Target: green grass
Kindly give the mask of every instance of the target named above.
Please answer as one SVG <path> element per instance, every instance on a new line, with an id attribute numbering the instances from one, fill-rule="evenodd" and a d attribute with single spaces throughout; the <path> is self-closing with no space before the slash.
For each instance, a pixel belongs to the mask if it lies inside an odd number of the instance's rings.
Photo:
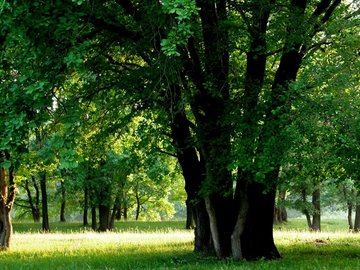
<path id="1" fill-rule="evenodd" d="M 321 227 L 322 231 L 327 232 L 346 232 L 348 231 L 348 227 L 347 220 L 343 219 L 323 219 L 321 222 Z M 281 224 L 275 226 L 275 230 L 284 231 L 294 230 L 297 231 L 308 231 L 307 223 L 305 219 L 290 219 L 288 222 Z"/>
<path id="2" fill-rule="evenodd" d="M 328 228 L 327 232 L 317 233 L 310 233 L 306 231 L 306 224 L 304 220 L 291 220 L 285 225 L 277 226 L 274 235 L 276 243 L 283 258 L 275 261 L 237 262 L 229 259 L 225 260 L 200 256 L 193 253 L 193 232 L 183 230 L 184 222 L 117 222 L 115 232 L 101 233 L 91 232 L 81 227 L 79 223 L 52 223 L 53 232 L 47 234 L 37 233 L 39 224 L 19 223 L 14 223 L 15 233 L 13 237 L 11 251 L 0 253 L 0 270 L 35 269 L 49 270 L 82 269 L 201 269 L 262 269 L 360 269 L 360 235 L 346 232 L 346 221 L 330 220 L 323 220 L 323 228 Z"/>
<path id="3" fill-rule="evenodd" d="M 185 225 L 185 221 L 169 221 L 163 222 L 159 221 L 149 222 L 144 222 L 128 221 L 124 222 L 120 221 L 121 222 L 115 222 L 114 232 L 167 232 L 175 230 L 180 230 L 184 229 Z M 72 232 L 88 232 L 92 231 L 90 226 L 83 227 L 81 222 L 54 222 L 50 224 L 51 232 L 74 233 Z M 13 226 L 15 232 L 41 232 L 41 223 L 25 222 L 14 222 Z"/>

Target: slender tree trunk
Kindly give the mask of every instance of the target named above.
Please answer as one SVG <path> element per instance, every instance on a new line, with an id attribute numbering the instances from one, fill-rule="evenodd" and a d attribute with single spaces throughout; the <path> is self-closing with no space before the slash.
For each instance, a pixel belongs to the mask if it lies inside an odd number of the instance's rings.
<path id="1" fill-rule="evenodd" d="M 305 207 L 302 211 L 306 218 L 308 227 L 310 231 L 312 228 L 312 223 L 311 216 L 308 209 Z M 303 202 L 305 206 L 307 202 L 306 196 L 307 197 L 306 191 L 304 188 L 301 193 L 302 198 L 302 202 Z"/>
<path id="2" fill-rule="evenodd" d="M 141 206 L 140 200 L 138 192 L 138 187 L 136 187 L 135 195 L 136 201 L 136 215 L 135 220 L 138 221 L 139 219 L 140 212 Z"/>
<path id="3" fill-rule="evenodd" d="M 112 230 L 113 229 L 115 224 L 116 210 L 114 207 L 113 210 L 111 212 L 109 223 L 109 230 Z"/>
<path id="4" fill-rule="evenodd" d="M 110 230 L 114 228 L 114 224 L 117 212 L 120 206 L 121 202 L 121 198 L 119 194 L 118 194 L 115 199 L 114 205 L 111 213 L 109 224 L 109 228 Z"/>
<path id="5" fill-rule="evenodd" d="M 86 186 L 84 189 L 84 199 L 83 216 L 83 226 L 88 226 L 88 217 L 89 201 L 88 189 Z"/>
<path id="6" fill-rule="evenodd" d="M 348 203 L 347 207 L 348 209 L 347 213 L 347 217 L 349 229 L 351 232 L 354 229 L 352 215 L 352 210 L 353 206 L 352 203 Z"/>
<path id="7" fill-rule="evenodd" d="M 31 209 L 32 215 L 34 222 L 39 222 L 40 220 L 40 216 L 39 201 L 39 197 L 38 190 L 35 190 L 36 194 L 35 195 L 35 203 L 29 186 L 29 182 L 27 178 L 25 181 L 25 188 L 27 195 L 29 204 Z M 33 183 L 35 183 L 35 181 L 34 177 L 32 177 L 33 179 Z"/>
<path id="8" fill-rule="evenodd" d="M 343 187 L 343 189 L 344 197 L 347 202 L 347 216 L 349 231 L 352 231 L 354 229 L 352 216 L 353 208 L 353 203 L 351 199 L 351 195 L 353 194 L 353 190 L 350 191 L 350 194 L 348 194 L 346 187 Z"/>
<path id="9" fill-rule="evenodd" d="M 40 192 L 38 184 L 36 178 L 33 176 L 31 177 L 33 185 L 35 192 L 35 216 L 34 221 L 39 222 L 40 222 L 40 216 L 41 218 L 40 211 Z"/>
<path id="10" fill-rule="evenodd" d="M 121 221 L 122 214 L 121 210 L 122 212 L 121 206 L 116 210 L 115 219 L 119 221 L 120 219 Z"/>
<path id="11" fill-rule="evenodd" d="M 279 210 L 277 212 L 277 219 L 278 223 L 282 223 L 287 221 L 287 213 L 286 209 L 283 205 L 286 199 L 286 191 L 280 190 L 278 193 L 278 200 L 279 206 L 275 208 L 275 209 Z"/>
<path id="12" fill-rule="evenodd" d="M 66 222 L 65 214 L 66 200 L 66 191 L 65 187 L 64 182 L 61 182 L 61 201 L 60 218 L 60 222 Z"/>
<path id="13" fill-rule="evenodd" d="M 96 208 L 94 205 L 91 209 L 91 226 L 93 230 L 96 230 L 97 228 L 97 217 Z"/>
<path id="14" fill-rule="evenodd" d="M 315 231 L 321 231 L 321 218 L 320 199 L 320 190 L 318 187 L 313 193 L 312 197 L 312 201 L 314 208 L 312 227 L 312 230 Z"/>
<path id="15" fill-rule="evenodd" d="M 123 192 L 122 190 L 119 196 L 119 202 L 118 206 L 116 210 L 115 219 L 119 221 L 120 219 L 121 221 L 122 213 L 122 208 L 123 202 L 125 198 L 123 196 Z"/>
<path id="16" fill-rule="evenodd" d="M 48 203 L 47 196 L 46 177 L 46 172 L 42 172 L 40 175 L 40 185 L 42 200 L 42 230 L 45 232 L 49 232 L 50 230 L 48 212 Z"/>
<path id="17" fill-rule="evenodd" d="M 123 202 L 123 215 L 125 222 L 128 218 L 128 202 L 126 197 L 124 195 Z"/>
<path id="18" fill-rule="evenodd" d="M 355 232 L 360 232 L 360 204 L 358 204 L 356 205 L 355 216 L 354 231 Z"/>

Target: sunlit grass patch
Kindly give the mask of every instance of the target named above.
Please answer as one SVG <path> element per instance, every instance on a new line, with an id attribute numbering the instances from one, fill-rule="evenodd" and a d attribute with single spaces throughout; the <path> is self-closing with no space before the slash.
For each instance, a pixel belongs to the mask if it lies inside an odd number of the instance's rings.
<path id="1" fill-rule="evenodd" d="M 347 220 L 343 219 L 322 219 L 321 224 L 322 231 L 327 232 L 335 232 L 339 231 L 344 232 L 348 232 L 348 227 Z M 305 219 L 291 219 L 287 222 L 283 223 L 273 226 L 276 231 L 286 231 L 290 230 L 301 231 L 307 231 L 309 230 Z"/>
<path id="2" fill-rule="evenodd" d="M 0 254 L 0 270 L 35 269 L 47 270 L 84 269 L 200 269 L 208 270 L 215 269 L 255 269 L 262 270 L 271 269 L 360 269 L 360 235 L 337 230 L 320 233 L 310 233 L 302 228 L 294 230 L 288 228 L 274 231 L 275 241 L 283 258 L 275 261 L 239 262 L 228 259 L 219 260 L 213 257 L 206 257 L 193 253 L 193 231 L 181 229 L 184 223 L 180 224 L 164 223 L 163 224 L 142 222 L 130 224 L 136 228 L 120 223 L 114 232 L 98 233 L 84 230 L 78 231 L 72 229 L 75 225 L 80 228 L 80 224 L 61 224 L 61 230 L 68 233 L 54 232 L 45 234 L 37 232 L 33 233 L 26 232 L 24 225 L 22 232 L 17 231 L 13 238 L 11 251 Z"/>
<path id="3" fill-rule="evenodd" d="M 170 232 L 174 230 L 185 230 L 185 221 L 155 221 L 151 222 L 135 221 L 117 221 L 113 230 L 115 232 Z M 50 228 L 51 232 L 61 232 L 65 233 L 84 232 L 91 232 L 92 230 L 90 226 L 84 227 L 81 222 L 50 222 Z M 41 223 L 27 222 L 14 222 L 14 229 L 15 233 L 30 232 L 36 233 L 41 231 Z"/>
<path id="4" fill-rule="evenodd" d="M 147 269 L 148 264 L 152 265 L 160 263 L 165 264 L 172 261 L 168 258 L 182 256 L 186 254 L 192 255 L 193 237 L 193 232 L 189 231 L 174 231 L 170 233 L 97 233 L 93 232 L 64 234 L 56 233 L 47 234 L 35 233 L 29 233 L 15 234 L 13 240 L 11 251 L 0 254 L 1 265 L 0 269 L 136 269 L 136 267 Z"/>
<path id="5" fill-rule="evenodd" d="M 42 251 L 46 249 L 50 251 L 54 249 L 58 250 L 63 249 L 67 251 L 76 250 L 83 248 L 90 249 L 107 249 L 127 247 L 148 246 L 162 246 L 182 244 L 187 244 L 192 242 L 193 238 L 193 232 L 189 231 L 174 231 L 170 233 L 132 233 L 128 232 L 122 233 L 109 232 L 105 233 L 88 232 L 84 233 L 67 233 L 69 234 L 57 233 L 46 234 L 40 233 L 30 233 L 14 234 L 13 239 L 12 251 L 19 251 L 23 252 L 30 251 Z"/>

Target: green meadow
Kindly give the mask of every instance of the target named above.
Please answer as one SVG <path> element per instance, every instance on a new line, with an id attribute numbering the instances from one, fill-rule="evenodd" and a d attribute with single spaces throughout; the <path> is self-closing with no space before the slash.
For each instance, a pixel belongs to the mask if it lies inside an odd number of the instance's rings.
<path id="1" fill-rule="evenodd" d="M 322 220 L 323 232 L 319 233 L 311 233 L 306 230 L 306 224 L 304 220 L 291 220 L 287 223 L 275 226 L 274 238 L 282 256 L 281 260 L 269 261 L 262 260 L 255 262 L 235 261 L 228 259 L 221 260 L 211 257 L 206 257 L 193 253 L 193 231 L 184 230 L 184 222 L 117 222 L 115 231 L 104 233 L 97 233 L 83 227 L 78 223 L 51 223 L 52 233 L 39 233 L 39 224 L 27 223 L 14 223 L 15 232 L 13 237 L 10 251 L 0 253 L 0 269 L 4 270 L 31 269 L 54 270 L 59 269 L 143 269 L 276 269 L 360 269 L 360 235 L 346 231 L 346 220 Z"/>

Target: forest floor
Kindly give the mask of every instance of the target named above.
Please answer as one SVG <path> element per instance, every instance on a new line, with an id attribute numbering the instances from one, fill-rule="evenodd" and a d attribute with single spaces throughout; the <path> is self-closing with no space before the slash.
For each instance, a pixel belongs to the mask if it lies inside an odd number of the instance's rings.
<path id="1" fill-rule="evenodd" d="M 322 220 L 322 233 L 311 233 L 306 230 L 306 221 L 298 219 L 294 219 L 284 224 L 276 226 L 274 234 L 275 240 L 283 259 L 272 261 L 261 260 L 256 262 L 237 262 L 230 259 L 221 260 L 210 257 L 205 257 L 193 253 L 193 231 L 183 230 L 184 222 L 117 222 L 115 232 L 101 233 L 95 233 L 77 223 L 51 223 L 52 233 L 39 233 L 39 224 L 27 223 L 14 223 L 15 233 L 12 240 L 12 246 L 10 251 L 0 253 L 0 269 L 16 270 L 21 269 L 28 270 L 32 269 L 51 270 L 102 269 L 106 270 L 117 269 L 204 269 L 257 269 L 262 270 L 275 269 L 360 269 L 360 234 L 351 233 L 347 232 L 345 220 Z"/>

